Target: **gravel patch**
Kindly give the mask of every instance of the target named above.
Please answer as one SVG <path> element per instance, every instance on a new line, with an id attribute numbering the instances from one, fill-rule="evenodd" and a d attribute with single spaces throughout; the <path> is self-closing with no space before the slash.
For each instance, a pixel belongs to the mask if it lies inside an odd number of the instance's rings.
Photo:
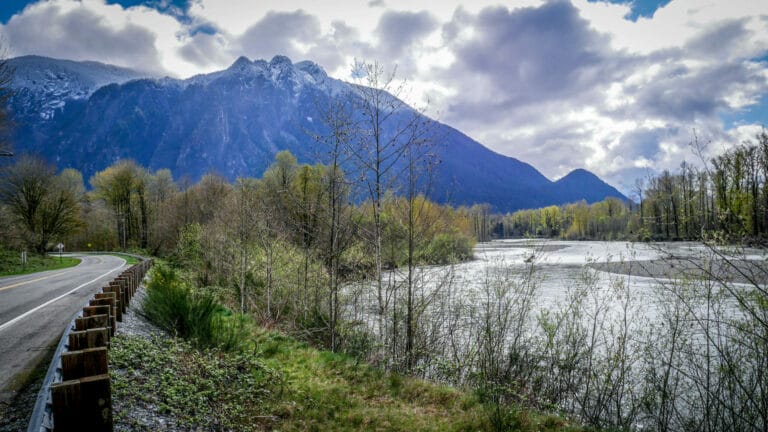
<path id="1" fill-rule="evenodd" d="M 154 336 L 161 337 L 168 337 L 167 333 L 147 320 L 141 313 L 143 303 L 146 296 L 146 288 L 142 285 L 136 292 L 131 302 L 131 306 L 123 316 L 123 320 L 118 326 L 116 334 L 126 336 L 137 336 L 149 339 Z"/>
<path id="2" fill-rule="evenodd" d="M 735 259 L 729 262 L 721 260 L 708 260 L 697 258 L 669 258 L 654 260 L 595 263 L 587 264 L 592 268 L 602 271 L 621 274 L 662 279 L 709 279 L 729 282 L 764 285 L 768 285 L 768 265 L 767 261 L 747 260 L 739 260 Z"/>
<path id="3" fill-rule="evenodd" d="M 175 419 L 168 415 L 161 414 L 160 407 L 148 402 L 125 400 L 113 398 L 112 403 L 114 423 L 113 427 L 115 432 L 149 431 L 171 431 L 178 430 Z M 131 306 L 123 316 L 123 321 L 119 323 L 116 335 L 122 337 L 137 337 L 146 339 L 169 338 L 167 333 L 147 320 L 141 313 L 143 302 L 146 296 L 146 288 L 142 285 L 136 292 L 131 302 Z M 110 367 L 110 374 L 127 376 L 127 371 L 122 369 Z"/>

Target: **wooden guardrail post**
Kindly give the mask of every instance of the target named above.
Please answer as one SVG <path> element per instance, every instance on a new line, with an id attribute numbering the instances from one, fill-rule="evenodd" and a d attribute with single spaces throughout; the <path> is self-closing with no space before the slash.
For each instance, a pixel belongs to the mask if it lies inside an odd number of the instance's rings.
<path id="1" fill-rule="evenodd" d="M 51 388 L 54 423 L 54 432 L 88 431 L 99 432 L 111 432 L 113 428 L 110 379 L 108 374 L 102 374 L 53 384 Z"/>
<path id="2" fill-rule="evenodd" d="M 111 328 L 110 334 L 113 336 L 116 332 L 117 314 L 116 300 L 115 293 L 99 293 L 95 294 L 94 299 L 90 300 L 89 303 L 90 306 L 102 306 L 104 305 L 110 307 L 109 311 Z"/>
<path id="3" fill-rule="evenodd" d="M 107 347 L 99 347 L 67 352 L 62 354 L 61 358 L 62 366 L 62 380 L 67 381 L 90 376 L 106 374 L 108 371 Z"/>
<path id="4" fill-rule="evenodd" d="M 119 283 L 113 281 L 109 283 L 109 286 L 104 288 L 103 291 L 108 292 L 114 292 L 118 298 L 120 305 L 121 311 L 122 313 L 118 315 L 118 321 L 122 321 L 121 317 L 126 311 L 127 304 L 125 300 L 125 296 L 124 292 Z"/>
<path id="5" fill-rule="evenodd" d="M 110 328 L 111 326 L 109 315 L 101 314 L 103 315 L 96 315 L 85 317 L 75 319 L 75 331 L 81 331 L 97 328 Z"/>
<path id="6" fill-rule="evenodd" d="M 97 328 L 83 331 L 74 331 L 69 333 L 69 349 L 74 351 L 77 350 L 81 350 L 89 348 L 95 348 L 108 346 L 110 335 L 109 330 L 104 328 Z"/>
<path id="7" fill-rule="evenodd" d="M 122 308 L 120 300 L 120 296 L 119 292 L 111 286 L 107 286 L 102 288 L 102 293 L 98 293 L 95 295 L 95 299 L 109 298 L 110 297 L 114 299 L 115 314 L 117 322 L 122 322 Z"/>

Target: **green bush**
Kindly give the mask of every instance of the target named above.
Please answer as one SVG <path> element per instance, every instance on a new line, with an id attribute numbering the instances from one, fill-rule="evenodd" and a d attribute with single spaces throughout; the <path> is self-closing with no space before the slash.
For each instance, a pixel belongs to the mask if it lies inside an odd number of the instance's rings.
<path id="1" fill-rule="evenodd" d="M 204 347 L 220 347 L 227 350 L 235 350 L 246 338 L 246 322 L 242 317 L 235 315 L 215 301 L 214 297 L 209 293 L 195 292 L 180 278 L 174 269 L 162 266 L 155 266 L 148 286 L 147 295 L 142 306 L 143 314 L 152 322 L 175 336 L 190 340 L 196 345 Z"/>
<path id="2" fill-rule="evenodd" d="M 426 247 L 420 252 L 419 260 L 429 264 L 448 264 L 456 262 L 465 261 L 472 258 L 473 254 L 472 249 L 473 247 L 472 240 L 465 236 L 457 233 L 442 233 L 435 236 Z"/>

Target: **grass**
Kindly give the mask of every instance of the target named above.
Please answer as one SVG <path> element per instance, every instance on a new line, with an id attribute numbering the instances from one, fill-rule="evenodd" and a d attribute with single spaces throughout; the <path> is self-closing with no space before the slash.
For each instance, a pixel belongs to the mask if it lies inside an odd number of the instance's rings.
<path id="1" fill-rule="evenodd" d="M 112 341 L 109 355 L 112 395 L 115 406 L 115 430 L 146 431 L 157 430 L 161 425 L 142 422 L 136 411 L 153 411 L 170 422 L 162 426 L 162 430 L 260 430 L 251 418 L 265 413 L 264 403 L 274 392 L 274 372 L 268 369 L 256 356 L 239 353 L 228 353 L 217 350 L 197 350 L 189 342 L 176 338 L 146 338 L 117 336 Z"/>
<path id="2" fill-rule="evenodd" d="M 141 261 L 140 260 L 133 256 L 125 254 L 117 253 L 111 253 L 110 255 L 116 256 L 125 260 L 127 265 L 132 265 L 137 264 Z"/>
<path id="3" fill-rule="evenodd" d="M 27 264 L 23 266 L 21 262 L 20 252 L 0 250 L 0 276 L 22 275 L 44 271 L 62 269 L 72 267 L 77 265 L 82 261 L 78 258 L 51 256 L 44 256 L 28 253 L 28 257 Z"/>
<path id="4" fill-rule="evenodd" d="M 109 359 L 117 430 L 151 431 L 161 427 L 135 412 L 155 412 L 165 419 L 166 430 L 311 431 L 493 431 L 488 410 L 472 393 L 447 386 L 384 372 L 344 355 L 318 350 L 283 334 L 255 328 L 249 338 L 250 345 L 241 350 L 226 352 L 217 348 L 201 349 L 179 338 L 144 338 L 136 336 L 117 336 L 112 340 Z M 559 417 L 511 408 L 509 412 L 517 431 L 581 431 Z"/>

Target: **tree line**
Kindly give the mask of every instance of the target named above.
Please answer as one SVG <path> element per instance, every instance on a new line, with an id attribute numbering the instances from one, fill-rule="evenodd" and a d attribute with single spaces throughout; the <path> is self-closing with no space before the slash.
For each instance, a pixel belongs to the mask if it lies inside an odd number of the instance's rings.
<path id="1" fill-rule="evenodd" d="M 529 236 L 570 239 L 589 239 L 612 240 L 623 239 L 648 241 L 689 240 L 708 240 L 716 236 L 720 240 L 764 244 L 768 237 L 768 134 L 764 130 L 751 141 L 745 142 L 710 160 L 702 169 L 684 162 L 676 173 L 665 170 L 660 175 L 636 181 L 631 202 L 611 197 L 590 205 L 584 202 L 519 211 L 504 215 L 484 214 L 479 225 L 490 234 L 486 237 L 504 238 Z"/>

